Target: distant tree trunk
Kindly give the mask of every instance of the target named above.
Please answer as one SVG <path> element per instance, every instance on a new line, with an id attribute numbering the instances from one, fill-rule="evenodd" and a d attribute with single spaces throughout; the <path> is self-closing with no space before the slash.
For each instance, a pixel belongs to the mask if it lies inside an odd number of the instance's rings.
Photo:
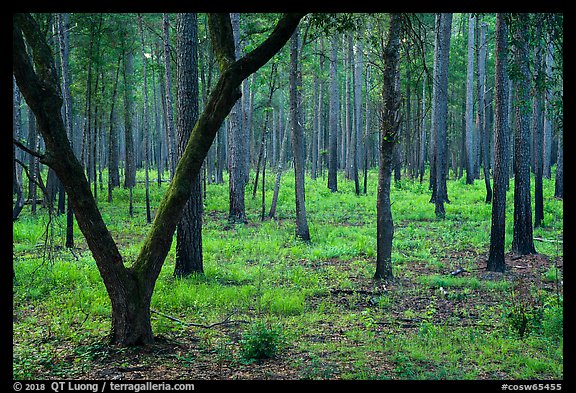
<path id="1" fill-rule="evenodd" d="M 29 176 L 30 174 L 28 185 L 28 200 L 30 201 L 32 214 L 36 214 L 37 198 L 37 183 L 36 183 L 38 176 L 38 158 L 30 154 L 29 155 L 28 160 Z M 28 111 L 28 137 L 27 135 L 28 147 L 31 150 L 36 151 L 38 147 L 38 135 L 36 127 L 36 119 L 34 114 L 30 108 Z"/>
<path id="2" fill-rule="evenodd" d="M 321 103 L 319 97 L 321 93 L 319 92 L 320 80 L 318 73 L 315 73 L 313 79 L 313 90 L 312 105 L 314 114 L 312 121 L 311 155 L 311 170 L 310 175 L 312 180 L 317 179 L 319 150 L 318 148 L 321 119 L 321 112 L 322 114 Z M 314 51 L 318 53 L 318 42 L 317 39 L 314 43 Z"/>
<path id="3" fill-rule="evenodd" d="M 124 136 L 125 159 L 124 182 L 124 188 L 129 188 L 129 215 L 133 216 L 133 189 L 136 183 L 136 166 L 132 125 L 132 121 L 134 113 L 132 91 L 133 66 L 134 54 L 130 48 L 123 47 L 123 76 L 124 98 Z"/>
<path id="4" fill-rule="evenodd" d="M 392 172 L 392 160 L 393 150 L 397 140 L 397 135 L 399 128 L 399 118 L 400 96 L 396 81 L 398 74 L 400 39 L 401 25 L 401 14 L 394 13 L 390 15 L 390 24 L 388 34 L 388 39 L 384 52 L 383 89 L 383 108 L 381 130 L 382 134 L 380 152 L 379 181 L 377 197 L 377 249 L 376 270 L 374 278 L 379 279 L 388 279 L 393 277 L 391 256 L 394 228 L 391 210 L 390 193 L 390 188 Z"/>
<path id="5" fill-rule="evenodd" d="M 554 196 L 559 199 L 563 199 L 563 131 L 559 130 L 558 134 L 557 159 L 556 163 L 557 167 L 556 169 L 555 184 L 555 191 Z"/>
<path id="6" fill-rule="evenodd" d="M 60 61 L 62 80 L 62 94 L 64 102 L 64 123 L 72 151 L 74 151 L 74 137 L 72 115 L 72 100 L 70 90 L 69 55 L 69 39 L 70 19 L 68 13 L 60 14 L 57 15 Z M 74 216 L 72 206 L 68 198 L 67 208 L 66 233 L 65 247 L 70 248 L 74 248 L 74 234 L 73 230 L 74 224 Z"/>
<path id="7" fill-rule="evenodd" d="M 490 204 L 492 196 L 492 192 L 490 184 L 490 177 L 489 170 L 490 164 L 489 153 L 490 149 L 489 144 L 488 131 L 485 125 L 487 116 L 486 111 L 485 84 L 486 74 L 485 70 L 486 62 L 486 23 L 482 21 L 480 29 L 480 33 L 478 53 L 477 81 L 476 88 L 477 86 L 478 107 L 476 119 L 476 126 L 479 131 L 478 133 L 481 139 L 482 161 L 484 178 L 486 189 L 486 197 L 485 202 Z"/>
<path id="8" fill-rule="evenodd" d="M 516 127 L 514 155 L 514 218 L 512 251 L 518 255 L 536 254 L 533 239 L 532 214 L 530 192 L 530 157 L 529 134 L 530 78 L 529 64 L 528 33 L 529 18 L 528 14 L 517 14 L 516 19 L 513 24 L 513 52 L 514 66 L 518 71 L 518 75 L 514 76 L 515 111 Z"/>
<path id="9" fill-rule="evenodd" d="M 186 145 L 198 118 L 199 109 L 198 104 L 199 91 L 198 84 L 198 38 L 197 15 L 193 13 L 179 14 L 176 21 L 177 37 L 177 109 L 178 113 L 177 120 L 178 160 L 180 160 L 185 151 Z M 192 191 L 177 227 L 176 240 L 176 258 L 174 274 L 177 277 L 183 277 L 195 273 L 203 273 L 202 240 L 202 220 L 203 206 L 201 190 L 200 173 L 192 179 Z"/>
<path id="10" fill-rule="evenodd" d="M 436 148 L 436 166 L 435 170 L 436 174 L 435 183 L 436 194 L 434 199 L 435 205 L 435 213 L 438 218 L 445 218 L 444 202 L 449 203 L 447 192 L 446 179 L 447 157 L 447 127 L 448 105 L 448 70 L 451 26 L 452 22 L 452 13 L 442 13 L 437 15 L 437 26 L 435 54 L 437 57 L 436 66 L 434 70 L 434 84 L 436 93 L 433 100 L 434 110 L 433 128 L 432 129 L 436 136 L 435 140 Z"/>
<path id="11" fill-rule="evenodd" d="M 164 59 L 165 81 L 165 88 L 166 122 L 167 147 L 169 168 L 171 180 L 173 178 L 176 162 L 174 150 L 175 150 L 174 133 L 174 124 L 172 107 L 171 80 L 170 53 L 169 17 L 167 13 L 163 13 L 163 25 L 164 47 Z"/>
<path id="12" fill-rule="evenodd" d="M 422 91 L 422 116 L 420 128 L 420 139 L 419 166 L 420 164 L 419 173 L 419 180 L 422 184 L 425 171 L 426 151 L 426 86 L 427 82 L 426 73 L 423 74 Z"/>
<path id="13" fill-rule="evenodd" d="M 545 91 L 546 98 L 544 105 L 544 126 L 543 157 L 543 175 L 545 179 L 551 179 L 552 154 L 552 135 L 551 102 L 554 97 L 550 88 Z M 552 78 L 553 58 L 553 45 L 551 39 L 547 46 L 546 55 L 546 79 Z"/>
<path id="14" fill-rule="evenodd" d="M 142 121 L 143 123 L 143 140 L 144 150 L 145 172 L 145 187 L 146 209 L 146 214 L 147 224 L 152 222 L 151 216 L 149 186 L 149 134 L 148 109 L 147 75 L 147 62 L 145 54 L 144 33 L 142 25 L 142 16 L 140 13 L 138 16 L 140 33 L 143 69 L 143 91 L 144 97 Z"/>
<path id="15" fill-rule="evenodd" d="M 17 200 L 13 208 L 13 222 L 17 219 L 24 206 L 24 196 L 22 186 L 22 173 L 20 164 L 17 167 L 17 160 L 21 162 L 17 156 L 16 151 L 16 147 L 13 143 L 12 148 L 13 182 L 13 193 L 16 193 Z M 21 95 L 14 78 L 13 83 L 13 138 L 19 141 L 21 132 L 21 112 L 20 108 L 21 102 Z"/>
<path id="16" fill-rule="evenodd" d="M 473 108 L 474 108 L 473 97 L 474 65 L 475 17 L 473 13 L 469 13 L 468 30 L 468 54 L 466 100 L 466 150 L 467 154 L 466 167 L 466 184 L 474 184 L 474 143 L 473 139 L 474 135 Z"/>
<path id="17" fill-rule="evenodd" d="M 294 158 L 295 182 L 296 218 L 296 237 L 304 241 L 310 241 L 310 236 L 306 214 L 305 203 L 304 171 L 305 157 L 304 138 L 302 126 L 300 120 L 301 101 L 300 96 L 301 86 L 299 82 L 298 55 L 299 36 L 298 29 L 296 29 L 290 41 L 290 73 L 289 77 L 290 89 L 290 113 L 292 133 L 292 142 Z"/>
<path id="18" fill-rule="evenodd" d="M 245 159 L 242 155 L 242 145 L 248 142 L 243 138 L 242 121 L 242 103 L 239 99 L 234 106 L 230 114 L 228 145 L 228 161 L 229 183 L 229 215 L 228 220 L 230 224 L 241 223 L 247 223 L 245 207 L 245 176 L 244 169 Z M 236 58 L 239 58 L 239 14 L 231 13 L 232 26 L 236 49 Z"/>
<path id="19" fill-rule="evenodd" d="M 280 150 L 280 155 L 278 161 L 274 190 L 273 197 L 270 210 L 268 216 L 273 220 L 276 216 L 276 211 L 281 177 L 284 167 L 285 162 L 286 162 L 288 139 L 289 134 L 288 131 L 285 131 L 282 140 Z M 280 103 L 280 107 L 283 105 Z"/>
<path id="20" fill-rule="evenodd" d="M 328 183 L 328 187 L 333 193 L 338 191 L 337 183 L 338 155 L 337 147 L 338 149 L 337 140 L 339 117 L 339 100 L 337 70 L 338 39 L 336 33 L 331 37 L 330 46 L 330 96 L 329 119 L 329 148 Z"/>
<path id="21" fill-rule="evenodd" d="M 508 145 L 508 79 L 506 74 L 508 50 L 508 29 L 506 23 L 506 15 L 497 12 L 496 18 L 495 79 L 495 139 L 494 186 L 494 191 L 492 205 L 490 248 L 487 266 L 488 271 L 505 272 L 505 257 L 504 259 L 505 237 L 506 194 L 508 179 Z"/>
<path id="22" fill-rule="evenodd" d="M 121 60 L 121 56 L 118 58 L 116 74 L 111 101 L 111 106 L 109 128 L 109 139 L 108 180 L 108 202 L 112 202 L 113 197 L 112 192 L 113 188 L 120 186 L 118 144 L 118 131 L 116 127 L 116 121 L 115 104 L 117 93 L 117 89 Z"/>
<path id="23" fill-rule="evenodd" d="M 269 93 L 266 104 L 264 125 L 262 131 L 261 140 L 257 164 L 252 197 L 255 198 L 256 196 L 258 184 L 260 168 L 262 167 L 263 174 L 264 174 L 266 163 L 266 148 L 268 132 L 268 127 L 270 116 L 270 112 L 272 112 L 272 99 L 276 84 L 276 75 L 277 63 L 273 63 L 271 67 L 271 72 L 269 82 Z M 264 181 L 262 184 L 265 185 Z M 265 192 L 264 188 L 262 191 Z"/>
<path id="24" fill-rule="evenodd" d="M 354 181 L 356 195 L 360 195 L 360 190 L 358 172 L 360 152 L 361 119 L 362 119 L 361 114 L 361 90 L 362 82 L 361 78 L 362 70 L 362 54 L 359 42 L 359 40 L 354 47 L 353 66 L 353 90 L 354 118 L 351 142 L 352 162 L 352 177 Z"/>
<path id="25" fill-rule="evenodd" d="M 367 194 L 367 186 L 368 170 L 369 162 L 368 158 L 370 149 L 372 147 L 369 143 L 371 135 L 371 123 L 369 105 L 370 101 L 369 94 L 366 94 L 365 107 L 365 119 L 364 142 L 364 169 L 363 190 L 364 194 Z M 366 73 L 366 90 L 368 93 L 368 83 L 370 79 L 371 71 L 370 66 L 367 66 Z"/>

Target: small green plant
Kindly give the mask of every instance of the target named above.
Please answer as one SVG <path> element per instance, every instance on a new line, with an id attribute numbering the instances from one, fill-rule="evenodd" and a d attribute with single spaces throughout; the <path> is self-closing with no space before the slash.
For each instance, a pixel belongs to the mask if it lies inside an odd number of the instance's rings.
<path id="1" fill-rule="evenodd" d="M 275 357 L 286 345 L 286 338 L 280 325 L 274 325 L 263 321 L 259 321 L 252 324 L 244 333 L 241 342 L 240 354 L 242 359 L 247 362 Z"/>
<path id="2" fill-rule="evenodd" d="M 532 291 L 529 283 L 521 279 L 515 281 L 510 294 L 510 300 L 507 309 L 506 318 L 511 329 L 516 334 L 522 339 L 531 333 L 540 329 L 544 315 L 544 308 L 540 296 Z"/>

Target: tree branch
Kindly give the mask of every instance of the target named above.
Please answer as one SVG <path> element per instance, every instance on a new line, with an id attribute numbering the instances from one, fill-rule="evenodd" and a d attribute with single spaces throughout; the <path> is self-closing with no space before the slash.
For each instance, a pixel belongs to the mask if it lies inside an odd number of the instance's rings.
<path id="1" fill-rule="evenodd" d="M 44 154 L 42 154 L 34 150 L 30 149 L 17 140 L 18 139 L 13 138 L 13 144 L 17 146 L 17 147 L 33 156 L 38 158 L 42 160 L 45 157 Z M 16 160 L 17 162 L 19 161 L 17 160 Z"/>

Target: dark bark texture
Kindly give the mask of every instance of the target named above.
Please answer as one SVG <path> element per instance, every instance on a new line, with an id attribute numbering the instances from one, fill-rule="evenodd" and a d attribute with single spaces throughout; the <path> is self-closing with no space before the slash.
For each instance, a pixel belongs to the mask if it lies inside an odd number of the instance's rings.
<path id="1" fill-rule="evenodd" d="M 379 179 L 377 195 L 377 252 L 376 269 L 374 278 L 379 279 L 393 278 L 391 255 L 394 230 L 390 198 L 390 189 L 393 160 L 393 152 L 398 138 L 400 97 L 396 82 L 398 75 L 401 19 L 401 15 L 395 13 L 391 15 L 387 42 L 384 53 L 383 90 L 383 108 L 381 130 L 382 136 L 381 140 L 380 153 Z"/>
<path id="2" fill-rule="evenodd" d="M 495 156 L 494 165 L 494 181 L 492 207 L 491 228 L 490 247 L 487 268 L 490 271 L 505 272 L 505 260 L 504 256 L 505 238 L 506 193 L 508 180 L 507 172 L 508 168 L 508 102 L 507 98 L 508 92 L 508 80 L 506 72 L 507 64 L 507 50 L 508 31 L 504 16 L 500 12 L 496 16 L 496 49 L 495 72 L 495 131 L 494 152 Z"/>
<path id="3" fill-rule="evenodd" d="M 177 15 L 177 86 L 178 90 L 177 99 L 177 122 L 178 160 L 184 152 L 187 141 L 198 118 L 198 97 L 199 93 L 197 63 L 198 59 L 198 52 L 197 15 L 190 13 Z M 192 192 L 182 214 L 182 218 L 178 224 L 176 236 L 176 258 L 174 275 L 180 277 L 189 275 L 193 273 L 203 273 L 202 246 L 202 215 L 203 207 L 201 189 L 200 172 L 192 179 Z"/>

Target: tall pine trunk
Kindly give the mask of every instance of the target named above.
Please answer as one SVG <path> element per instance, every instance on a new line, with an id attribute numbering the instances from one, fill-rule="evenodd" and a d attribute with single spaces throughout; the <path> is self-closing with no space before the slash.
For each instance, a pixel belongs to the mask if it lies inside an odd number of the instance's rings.
<path id="1" fill-rule="evenodd" d="M 508 179 L 508 96 L 507 58 L 508 54 L 508 29 L 506 23 L 506 15 L 496 13 L 495 84 L 495 131 L 494 152 L 495 156 L 494 169 L 494 185 L 492 207 L 491 226 L 490 247 L 487 268 L 490 271 L 505 272 L 504 250 L 505 246 L 506 204 L 506 195 Z"/>
<path id="2" fill-rule="evenodd" d="M 528 29 L 529 19 L 528 14 L 517 14 L 514 24 L 513 39 L 514 44 L 513 49 L 514 68 L 519 72 L 513 78 L 515 99 L 515 110 L 516 127 L 514 153 L 514 216 L 512 250 L 515 254 L 524 255 L 536 253 L 533 240 L 532 213 L 530 191 L 530 146 L 529 142 L 530 98 L 530 82 L 528 36 Z"/>
<path id="3" fill-rule="evenodd" d="M 199 108 L 198 66 L 198 38 L 197 15 L 193 13 L 177 14 L 177 103 L 177 120 L 178 160 L 182 157 L 194 126 L 198 118 Z M 176 258 L 174 275 L 178 277 L 186 276 L 195 273 L 203 273 L 202 238 L 202 220 L 203 206 L 201 190 L 200 173 L 192 179 L 192 191 L 177 227 L 176 240 Z"/>
<path id="4" fill-rule="evenodd" d="M 437 26 L 435 54 L 436 59 L 434 73 L 434 82 L 435 92 L 433 102 L 434 110 L 432 131 L 435 135 L 436 154 L 435 165 L 435 182 L 433 191 L 435 206 L 435 213 L 438 218 L 444 218 L 445 214 L 444 202 L 449 203 L 446 181 L 447 173 L 447 128 L 448 106 L 448 70 L 452 17 L 452 13 L 442 13 L 437 15 Z"/>
<path id="5" fill-rule="evenodd" d="M 393 151 L 397 140 L 399 125 L 400 96 L 396 81 L 398 77 L 401 19 L 401 14 L 393 13 L 390 17 L 390 25 L 388 33 L 388 39 L 384 52 L 383 91 L 383 110 L 382 114 L 379 177 L 377 196 L 377 250 L 376 269 L 374 279 L 388 279 L 393 277 L 391 256 L 394 231 L 390 197 L 390 188 L 392 172 L 392 165 Z"/>
<path id="6" fill-rule="evenodd" d="M 245 207 L 245 159 L 242 155 L 242 145 L 248 142 L 243 138 L 242 103 L 240 99 L 234 106 L 230 114 L 229 130 L 228 135 L 228 161 L 229 183 L 229 215 L 228 220 L 231 224 L 240 223 L 247 223 Z M 231 13 L 232 26 L 236 50 L 235 53 L 236 59 L 239 55 L 239 14 Z"/>
<path id="7" fill-rule="evenodd" d="M 329 114 L 329 147 L 328 178 L 328 188 L 333 192 L 338 191 L 337 182 L 338 156 L 338 150 L 337 137 L 339 125 L 339 99 L 337 71 L 337 64 L 338 42 L 337 36 L 335 33 L 330 40 L 330 56 L 329 60 L 330 64 L 330 91 Z"/>
<path id="8" fill-rule="evenodd" d="M 296 237 L 305 241 L 310 241 L 310 237 L 305 206 L 304 168 L 305 161 L 304 152 L 304 136 L 302 127 L 300 123 L 301 97 L 301 86 L 299 82 L 298 54 L 299 36 L 298 29 L 296 29 L 290 41 L 290 73 L 289 77 L 290 89 L 290 114 L 292 133 L 292 142 L 294 158 L 295 184 L 296 220 Z"/>

